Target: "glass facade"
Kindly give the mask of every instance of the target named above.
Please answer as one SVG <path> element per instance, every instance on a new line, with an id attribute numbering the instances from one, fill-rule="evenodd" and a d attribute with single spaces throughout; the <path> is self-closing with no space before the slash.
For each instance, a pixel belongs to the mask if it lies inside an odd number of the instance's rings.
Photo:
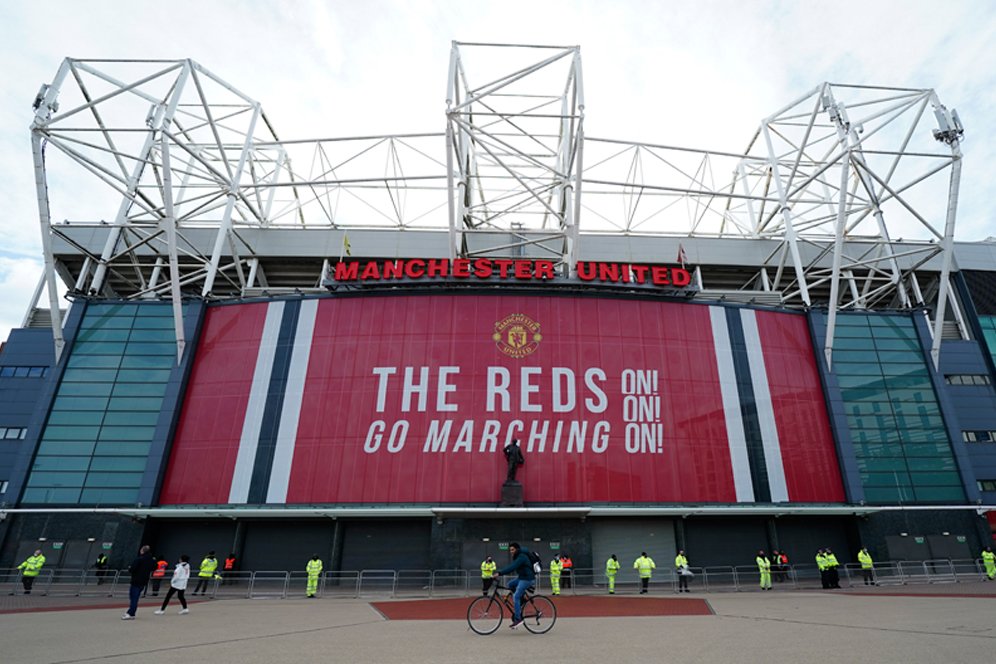
<path id="1" fill-rule="evenodd" d="M 838 377 L 866 501 L 873 504 L 914 502 L 933 503 L 958 502 L 965 500 L 964 490 L 926 362 L 912 320 L 905 317 L 868 314 L 847 314 L 838 316 L 834 339 L 833 371 Z"/>
<path id="2" fill-rule="evenodd" d="M 175 334 L 171 306 L 167 303 L 144 303 L 140 304 L 94 304 L 87 308 L 62 378 L 28 478 L 22 502 L 28 504 L 122 505 L 135 504 L 171 370 L 176 364 Z"/>
<path id="3" fill-rule="evenodd" d="M 978 321 L 982 329 L 986 349 L 996 364 L 996 316 L 979 316 Z"/>

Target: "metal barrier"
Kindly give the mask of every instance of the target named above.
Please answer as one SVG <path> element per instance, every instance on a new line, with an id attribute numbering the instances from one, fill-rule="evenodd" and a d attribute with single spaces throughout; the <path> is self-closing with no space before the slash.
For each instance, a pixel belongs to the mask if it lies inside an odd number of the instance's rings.
<path id="1" fill-rule="evenodd" d="M 984 565 L 981 559 L 959 559 L 950 561 L 956 578 L 959 582 L 966 581 L 977 581 L 985 579 L 985 574 Z"/>
<path id="2" fill-rule="evenodd" d="M 253 572 L 230 571 L 223 574 L 221 579 L 217 581 L 212 596 L 215 598 L 249 598 L 252 579 L 254 574 Z M 191 587 L 188 581 L 188 589 Z M 168 578 L 166 582 L 168 588 Z"/>
<path id="3" fill-rule="evenodd" d="M 707 566 L 701 568 L 702 583 L 705 589 L 712 591 L 736 591 L 738 587 L 737 573 L 732 566 Z"/>
<path id="4" fill-rule="evenodd" d="M 7 589 L 9 595 L 26 594 L 26 592 L 23 588 L 21 570 L 17 568 L 10 568 L 12 569 L 1 570 L 4 579 L 3 584 Z M 42 569 L 33 582 L 31 594 L 46 595 L 55 570 Z"/>
<path id="5" fill-rule="evenodd" d="M 469 594 L 471 574 L 466 570 L 453 569 L 455 570 L 434 570 L 431 574 L 429 593 L 430 597 L 434 596 L 455 595 L 461 596 Z M 476 579 L 479 583 L 481 578 L 477 575 Z"/>
<path id="6" fill-rule="evenodd" d="M 397 572 L 394 570 L 361 570 L 359 576 L 358 593 L 361 595 L 365 593 L 394 596 L 397 579 Z"/>
<path id="7" fill-rule="evenodd" d="M 248 596 L 253 599 L 266 598 L 283 598 L 287 597 L 288 588 L 290 573 L 286 571 L 258 571 L 252 573 L 249 589 Z"/>
<path id="8" fill-rule="evenodd" d="M 359 590 L 360 576 L 359 572 L 353 571 L 347 572 L 328 572 L 324 573 L 322 579 L 321 592 L 323 597 L 346 597 L 355 598 L 359 596 Z"/>
<path id="9" fill-rule="evenodd" d="M 87 571 L 82 569 L 66 569 L 58 568 L 53 570 L 48 583 L 45 594 L 52 596 L 79 596 L 83 584 L 85 575 Z"/>
<path id="10" fill-rule="evenodd" d="M 955 572 L 950 560 L 946 559 L 938 559 L 934 560 L 927 560 L 922 563 L 925 575 L 929 583 L 957 583 L 957 578 Z"/>
<path id="11" fill-rule="evenodd" d="M 400 570 L 397 572 L 394 596 L 427 596 L 431 593 L 432 574 L 432 570 Z"/>
<path id="12" fill-rule="evenodd" d="M 94 597 L 111 596 L 116 572 L 112 571 L 88 570 L 83 573 L 80 586 L 77 595 L 82 597 L 89 596 Z M 166 582 L 168 589 L 168 579 Z"/>

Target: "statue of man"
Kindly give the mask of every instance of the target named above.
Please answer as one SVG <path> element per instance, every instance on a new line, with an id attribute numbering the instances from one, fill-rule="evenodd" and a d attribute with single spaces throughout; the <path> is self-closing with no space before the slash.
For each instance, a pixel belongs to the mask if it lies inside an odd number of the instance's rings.
<path id="1" fill-rule="evenodd" d="M 513 439 L 512 443 L 504 447 L 503 452 L 506 458 L 508 465 L 508 469 L 506 482 L 515 482 L 515 477 L 518 466 L 524 465 L 524 458 L 518 439 Z"/>

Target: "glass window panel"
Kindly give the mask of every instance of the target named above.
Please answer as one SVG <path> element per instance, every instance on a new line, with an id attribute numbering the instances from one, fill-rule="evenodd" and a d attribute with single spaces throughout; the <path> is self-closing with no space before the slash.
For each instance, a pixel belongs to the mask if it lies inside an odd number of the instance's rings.
<path id="1" fill-rule="evenodd" d="M 15 372 L 15 367 L 7 366 L 0 368 L 0 377 L 13 377 Z"/>
<path id="2" fill-rule="evenodd" d="M 873 350 L 840 350 L 835 348 L 833 355 L 833 359 L 835 368 L 838 362 L 848 362 L 863 363 L 868 362 L 873 363 L 877 363 L 878 359 L 877 353 Z"/>
<path id="3" fill-rule="evenodd" d="M 176 357 L 175 352 L 171 355 L 153 356 L 125 356 L 122 361 L 121 367 L 128 369 L 147 369 L 152 368 L 171 369 L 176 363 Z"/>
<path id="4" fill-rule="evenodd" d="M 865 415 L 855 416 L 847 415 L 848 426 L 852 428 L 877 429 L 895 429 L 895 421 L 892 415 Z"/>
<path id="5" fill-rule="evenodd" d="M 81 442 L 82 441 L 93 441 L 97 439 L 97 435 L 100 429 L 96 426 L 66 426 L 50 425 L 45 430 L 43 436 L 43 440 L 52 441 L 64 440 Z"/>
<path id="6" fill-rule="evenodd" d="M 906 455 L 911 463 L 915 457 L 923 457 L 934 458 L 940 455 L 951 456 L 951 451 L 950 446 L 946 443 L 909 443 L 902 445 Z"/>
<path id="7" fill-rule="evenodd" d="M 932 385 L 928 377 L 916 377 L 892 376 L 887 378 L 882 379 L 885 386 L 888 390 L 899 389 L 931 389 Z"/>
<path id="8" fill-rule="evenodd" d="M 143 383 L 154 382 L 168 382 L 170 374 L 170 370 L 162 369 L 122 369 L 118 371 L 117 381 L 122 383 L 129 382 L 139 382 Z"/>
<path id="9" fill-rule="evenodd" d="M 70 359 L 67 366 L 71 369 L 89 368 L 104 369 L 116 369 L 119 367 L 121 360 L 120 356 L 106 355 L 73 355 Z"/>
<path id="10" fill-rule="evenodd" d="M 888 402 L 890 399 L 890 393 L 883 389 L 876 389 L 867 388 L 863 389 L 851 389 L 841 390 L 841 395 L 845 402 L 852 402 L 867 401 L 865 402 L 877 401 Z"/>
<path id="11" fill-rule="evenodd" d="M 53 472 L 32 472 L 29 478 L 28 485 L 32 487 L 81 487 L 86 477 L 86 472 Z"/>
<path id="12" fill-rule="evenodd" d="M 838 351 L 873 351 L 871 339 L 864 336 L 860 337 L 839 337 L 835 335 L 833 346 L 835 359 Z"/>
<path id="13" fill-rule="evenodd" d="M 957 472 L 957 467 L 954 458 L 949 455 L 933 457 L 910 458 L 906 460 L 908 467 L 911 472 L 923 472 L 942 471 Z"/>
<path id="14" fill-rule="evenodd" d="M 51 413 L 48 420 L 48 425 L 100 425 L 103 418 L 103 412 L 79 411 L 61 411 Z"/>
<path id="15" fill-rule="evenodd" d="M 106 330 L 110 329 L 129 330 L 133 327 L 134 318 L 130 316 L 116 317 L 118 316 L 107 316 L 109 317 L 95 318 L 87 317 L 81 325 L 81 331 Z"/>
<path id="16" fill-rule="evenodd" d="M 172 343 L 175 351 L 175 332 L 172 326 L 168 329 L 135 329 L 131 331 L 130 342 L 168 342 Z"/>
<path id="17" fill-rule="evenodd" d="M 135 319 L 134 329 L 175 329 L 172 317 L 140 317 Z"/>
<path id="18" fill-rule="evenodd" d="M 961 486 L 955 487 L 926 487 L 918 486 L 914 489 L 917 500 L 928 502 L 962 502 L 965 498 L 964 492 Z"/>
<path id="19" fill-rule="evenodd" d="M 86 477 L 86 481 L 85 486 L 89 488 L 98 487 L 123 488 L 132 488 L 141 486 L 142 473 L 90 472 Z"/>
<path id="20" fill-rule="evenodd" d="M 837 320 L 837 325 L 841 327 L 862 327 L 867 328 L 868 324 L 867 315 L 863 314 L 845 314 L 847 313 L 838 315 Z"/>
<path id="21" fill-rule="evenodd" d="M 846 404 L 845 409 L 848 415 L 858 416 L 867 415 L 890 414 L 892 411 L 891 405 L 887 402 L 877 401 L 870 401 L 866 402 L 855 402 Z"/>
<path id="22" fill-rule="evenodd" d="M 80 331 L 77 337 L 77 342 L 103 341 L 118 342 L 123 342 L 128 340 L 130 332 L 126 327 L 121 329 L 87 329 Z"/>
<path id="23" fill-rule="evenodd" d="M 838 372 L 837 381 L 841 389 L 849 388 L 860 389 L 884 389 L 882 377 L 880 373 L 876 376 L 850 375 L 843 375 Z"/>
<path id="24" fill-rule="evenodd" d="M 4 429 L 4 434 L 3 438 L 9 440 L 17 440 L 23 438 L 23 432 L 26 430 L 23 428 L 12 427 Z"/>
<path id="25" fill-rule="evenodd" d="M 81 491 L 79 488 L 66 489 L 46 488 L 28 488 L 25 491 L 21 502 L 27 504 L 77 504 Z"/>
<path id="26" fill-rule="evenodd" d="M 881 365 L 882 374 L 888 377 L 900 376 L 903 377 L 915 377 L 929 379 L 929 374 L 924 363 L 915 363 L 903 362 L 901 363 L 887 363 Z"/>
<path id="27" fill-rule="evenodd" d="M 113 387 L 113 383 L 67 383 L 63 382 L 58 389 L 58 394 L 60 397 L 73 396 L 96 397 L 105 397 L 110 395 Z"/>
<path id="28" fill-rule="evenodd" d="M 911 474 L 912 481 L 914 486 L 961 486 L 960 475 L 956 472 L 916 472 Z"/>
<path id="29" fill-rule="evenodd" d="M 878 504 L 881 503 L 896 503 L 901 500 L 909 500 L 909 496 L 903 497 L 898 488 L 894 487 L 889 488 L 885 487 L 877 488 L 865 487 L 864 492 L 866 502 Z"/>
<path id="30" fill-rule="evenodd" d="M 112 397 L 107 407 L 107 410 L 121 411 L 142 410 L 150 410 L 159 411 L 162 405 L 162 398 L 140 397 Z"/>
<path id="31" fill-rule="evenodd" d="M 905 399 L 899 400 L 894 399 L 891 405 L 894 412 L 898 415 L 902 415 L 911 416 L 915 415 L 940 417 L 940 410 L 936 403 L 918 402 L 911 403 Z"/>
<path id="32" fill-rule="evenodd" d="M 60 396 L 55 399 L 53 410 L 78 410 L 101 411 L 105 410 L 108 405 L 108 398 L 92 397 L 64 397 Z"/>
<path id="33" fill-rule="evenodd" d="M 47 372 L 47 367 L 29 367 L 29 377 L 36 378 L 44 377 Z"/>
<path id="34" fill-rule="evenodd" d="M 167 383 L 121 383 L 114 385 L 113 396 L 117 397 L 124 396 L 134 396 L 161 397 L 165 394 L 167 387 Z M 157 404 L 156 409 L 160 408 Z M 161 399 L 159 403 L 161 406 Z"/>
<path id="35" fill-rule="evenodd" d="M 104 441 L 151 441 L 154 436 L 155 430 L 155 426 L 133 426 L 111 427 L 104 425 L 100 431 L 99 440 Z"/>
<path id="36" fill-rule="evenodd" d="M 63 456 L 59 457 L 51 456 L 40 456 L 35 459 L 32 469 L 35 471 L 87 471 L 90 463 L 90 457 L 77 457 Z"/>
<path id="37" fill-rule="evenodd" d="M 95 382 L 103 382 L 110 383 L 115 381 L 118 371 L 115 369 L 66 369 L 63 375 L 62 381 L 67 383 L 78 382 L 92 383 Z"/>
<path id="38" fill-rule="evenodd" d="M 854 443 L 855 455 L 861 458 L 902 458 L 904 454 L 902 447 L 897 445 L 873 442 Z"/>
<path id="39" fill-rule="evenodd" d="M 118 442 L 102 441 L 97 443 L 95 454 L 97 456 L 147 456 L 150 449 L 151 443 L 147 442 Z"/>
<path id="40" fill-rule="evenodd" d="M 137 317 L 165 317 L 171 319 L 173 315 L 172 310 L 172 306 L 168 304 L 144 304 L 138 307 L 136 314 Z"/>
<path id="41" fill-rule="evenodd" d="M 887 364 L 896 364 L 901 363 L 910 364 L 925 370 L 925 365 L 923 361 L 923 357 L 920 352 L 892 350 L 879 350 L 877 352 L 880 362 Z"/>
<path id="42" fill-rule="evenodd" d="M 155 427 L 159 417 L 159 413 L 150 411 L 132 412 L 122 412 L 108 412 L 104 419 L 104 424 L 110 426 L 126 426 L 130 425 L 137 426 L 150 426 Z"/>
<path id="43" fill-rule="evenodd" d="M 893 428 L 886 429 L 870 428 L 865 429 L 859 428 L 850 428 L 852 439 L 856 442 L 866 442 L 887 443 L 897 445 L 900 441 L 900 433 Z"/>
<path id="44" fill-rule="evenodd" d="M 73 348 L 73 355 L 121 355 L 124 353 L 126 342 L 77 342 Z"/>
<path id="45" fill-rule="evenodd" d="M 138 489 L 118 489 L 96 488 L 87 488 L 82 491 L 82 495 L 79 501 L 81 504 L 96 505 L 133 505 L 137 502 L 138 494 Z"/>
<path id="46" fill-rule="evenodd" d="M 911 486 L 912 482 L 907 472 L 862 472 L 860 475 L 863 485 L 877 487 Z"/>
<path id="47" fill-rule="evenodd" d="M 857 463 L 858 469 L 862 471 L 873 472 L 890 472 L 895 471 L 906 472 L 906 461 L 902 458 L 886 458 L 880 457 L 878 458 L 858 458 Z"/>
<path id="48" fill-rule="evenodd" d="M 875 348 L 882 351 L 898 351 L 907 350 L 921 352 L 919 341 L 915 339 L 875 338 L 874 343 Z"/>
<path id="49" fill-rule="evenodd" d="M 146 457 L 137 457 L 139 456 L 125 457 L 97 456 L 93 458 L 89 468 L 92 471 L 119 471 L 144 472 L 147 461 Z"/>
<path id="50" fill-rule="evenodd" d="M 39 445 L 37 455 L 51 455 L 55 456 L 66 455 L 87 456 L 93 453 L 95 442 L 82 441 L 78 442 L 56 441 L 42 441 Z"/>
<path id="51" fill-rule="evenodd" d="M 944 425 L 943 419 L 939 416 L 916 415 L 896 414 L 897 427 L 901 429 L 943 429 Z"/>
<path id="52" fill-rule="evenodd" d="M 946 430 L 941 428 L 921 429 L 912 428 L 899 430 L 900 439 L 906 444 L 913 443 L 927 443 L 942 444 L 948 448 L 949 439 Z"/>
<path id="53" fill-rule="evenodd" d="M 129 342 L 126 351 L 128 355 L 160 355 L 176 357 L 176 344 L 169 342 Z"/>
<path id="54" fill-rule="evenodd" d="M 19 366 L 14 368 L 14 377 L 28 377 L 30 372 L 30 367 L 23 367 Z"/>

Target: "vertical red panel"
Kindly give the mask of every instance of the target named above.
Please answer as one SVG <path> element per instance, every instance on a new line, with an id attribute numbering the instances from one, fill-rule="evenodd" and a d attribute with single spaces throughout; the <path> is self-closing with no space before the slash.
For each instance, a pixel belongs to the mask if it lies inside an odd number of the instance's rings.
<path id="1" fill-rule="evenodd" d="M 790 502 L 843 502 L 844 494 L 835 447 L 806 318 L 801 315 L 763 311 L 758 311 L 756 315 L 763 351 Z"/>
<path id="2" fill-rule="evenodd" d="M 208 309 L 198 345 L 171 453 L 169 465 L 160 498 L 161 504 L 224 504 L 228 502 L 231 482 L 267 309 L 267 303 L 213 307 Z"/>

